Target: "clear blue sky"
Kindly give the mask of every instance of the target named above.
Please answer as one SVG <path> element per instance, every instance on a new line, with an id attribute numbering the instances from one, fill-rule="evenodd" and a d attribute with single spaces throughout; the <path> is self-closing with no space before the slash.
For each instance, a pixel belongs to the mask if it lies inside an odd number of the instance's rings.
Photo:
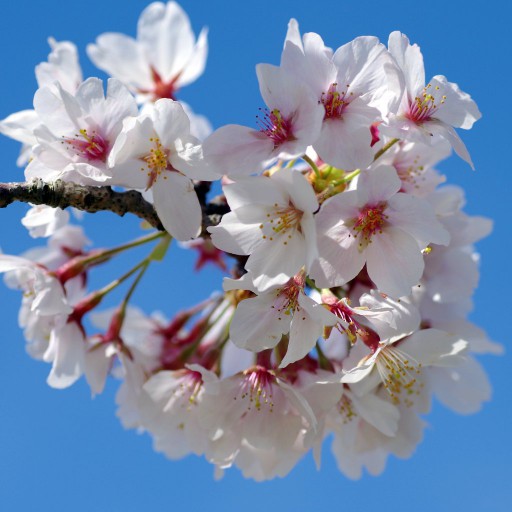
<path id="1" fill-rule="evenodd" d="M 411 461 L 390 460 L 385 475 L 352 483 L 338 473 L 326 443 L 322 470 L 317 472 L 309 456 L 285 479 L 262 484 L 245 481 L 234 469 L 220 482 L 213 481 L 213 467 L 197 457 L 173 463 L 152 451 L 150 439 L 122 429 L 114 414 L 115 381 L 103 395 L 92 400 L 83 381 L 66 391 L 51 390 L 45 382 L 49 367 L 25 356 L 23 337 L 17 325 L 19 295 L 0 287 L 0 511 L 77 511 L 199 510 L 240 511 L 362 510 L 425 511 L 510 511 L 512 504 L 510 427 L 511 423 L 510 350 L 503 358 L 482 358 L 494 388 L 494 398 L 480 414 L 463 418 L 437 406 L 429 417 L 425 438 Z M 482 258 L 482 273 L 473 320 L 487 330 L 491 338 L 510 347 L 509 302 L 511 234 L 510 192 L 512 188 L 509 149 L 512 74 L 510 33 L 511 7 L 503 0 L 471 4 L 465 1 L 414 3 L 406 0 L 351 2 L 299 2 L 292 0 L 200 1 L 182 0 L 197 33 L 204 24 L 210 27 L 210 56 L 205 74 L 180 95 L 217 127 L 231 122 L 252 125 L 260 101 L 254 67 L 259 61 L 277 64 L 289 17 L 298 18 L 302 31 L 316 31 L 334 48 L 360 35 L 375 35 L 385 42 L 390 31 L 400 30 L 422 46 L 428 76 L 443 74 L 473 96 L 484 116 L 471 132 L 462 134 L 476 165 L 475 173 L 460 159 L 453 158 L 441 167 L 451 182 L 466 188 L 468 213 L 488 216 L 495 220 L 495 233 L 478 245 Z M 47 36 L 74 41 L 79 46 L 85 76 L 100 76 L 85 55 L 85 45 L 107 30 L 134 34 L 136 21 L 146 2 L 138 0 L 91 0 L 80 2 L 18 0 L 2 3 L 0 34 L 3 68 L 0 77 L 0 118 L 30 106 L 36 84 L 32 68 L 48 55 Z M 179 307 L 192 304 L 221 283 L 220 272 L 208 272 L 194 278 L 190 270 L 193 261 L 177 250 L 165 264 L 154 270 L 134 300 L 149 312 L 158 307 L 170 315 Z M 109 246 L 137 233 L 137 221 L 100 213 L 85 220 L 87 233 L 99 245 Z M 18 205 L 1 212 L 0 248 L 16 255 L 33 244 L 18 223 L 27 207 Z M 22 172 L 14 166 L 19 145 L 5 138 L 0 139 L 1 181 L 22 181 Z M 97 272 L 94 283 L 104 284 L 108 276 Z M 179 279 L 172 271 L 179 267 Z"/>

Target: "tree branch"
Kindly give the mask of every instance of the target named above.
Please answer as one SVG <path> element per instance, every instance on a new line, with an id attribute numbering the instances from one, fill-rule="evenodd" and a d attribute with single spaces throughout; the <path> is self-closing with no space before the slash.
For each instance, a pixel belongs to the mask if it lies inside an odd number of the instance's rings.
<path id="1" fill-rule="evenodd" d="M 138 191 L 117 192 L 108 186 L 84 186 L 69 182 L 58 180 L 52 183 L 46 183 L 39 179 L 28 182 L 22 182 L 0 183 L 0 208 L 4 208 L 16 201 L 38 205 L 43 204 L 53 207 L 67 208 L 72 207 L 91 213 L 102 211 L 110 211 L 120 216 L 130 213 L 149 223 L 154 228 L 163 231 L 164 229 L 152 204 L 146 201 Z M 229 212 L 229 207 L 220 198 L 215 198 L 211 203 L 205 204 L 206 192 L 204 183 L 199 183 L 196 187 L 201 194 L 203 213 L 203 225 L 202 236 L 207 236 L 206 227 L 218 224 L 223 214 Z"/>

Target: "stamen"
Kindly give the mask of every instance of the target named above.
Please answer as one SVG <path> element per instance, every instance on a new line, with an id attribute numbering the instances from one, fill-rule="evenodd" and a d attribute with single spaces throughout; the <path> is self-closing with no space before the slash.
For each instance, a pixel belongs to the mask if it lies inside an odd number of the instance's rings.
<path id="1" fill-rule="evenodd" d="M 272 384 L 275 378 L 266 368 L 258 366 L 244 371 L 244 377 L 240 384 L 240 397 L 243 401 L 248 398 L 249 402 L 247 407 L 247 411 L 251 410 L 253 406 L 258 411 L 262 410 L 262 406 L 268 406 L 269 412 L 273 412 L 274 405 L 273 398 L 273 391 Z M 238 398 L 234 397 L 235 401 Z"/>
<path id="2" fill-rule="evenodd" d="M 288 245 L 288 240 L 292 238 L 293 233 L 297 230 L 301 231 L 301 227 L 300 225 L 304 212 L 295 208 L 295 207 L 290 201 L 287 207 L 274 203 L 271 213 L 267 213 L 267 220 L 258 227 L 262 230 L 262 238 L 270 241 L 274 240 L 274 235 L 280 235 L 279 240 L 282 240 L 284 245 Z"/>
<path id="3" fill-rule="evenodd" d="M 359 235 L 359 247 L 362 251 L 371 241 L 372 236 L 376 234 L 381 234 L 387 222 L 388 216 L 384 213 L 387 207 L 387 203 L 383 202 L 376 205 L 367 205 L 362 209 L 361 209 L 357 218 L 353 220 L 353 234 L 356 239 Z"/>
<path id="4" fill-rule="evenodd" d="M 415 395 L 419 395 L 424 384 L 418 381 L 418 377 L 421 373 L 422 365 L 393 345 L 388 345 L 381 350 L 376 359 L 376 365 L 385 389 L 387 390 L 395 404 L 402 404 L 408 407 L 413 405 L 413 399 Z"/>
<path id="5" fill-rule="evenodd" d="M 261 132 L 274 141 L 274 149 L 285 142 L 290 141 L 295 139 L 292 132 L 292 125 L 290 121 L 282 116 L 279 109 L 273 109 L 272 111 L 260 108 L 261 116 L 256 116 L 257 122 Z"/>
<path id="6" fill-rule="evenodd" d="M 141 171 L 147 172 L 148 178 L 147 190 L 152 187 L 164 170 L 173 170 L 168 160 L 168 151 L 162 145 L 159 138 L 156 137 L 148 139 L 154 144 L 154 148 L 150 148 L 150 153 L 140 159 L 145 163 L 147 167 L 141 167 Z M 165 174 L 162 179 L 166 179 Z"/>
<path id="7" fill-rule="evenodd" d="M 440 105 L 444 104 L 446 100 L 446 95 L 441 96 L 441 100 L 436 103 L 435 91 L 440 90 L 438 85 L 433 92 L 431 88 L 433 86 L 430 84 L 423 88 L 423 92 L 412 101 L 409 101 L 409 110 L 406 115 L 407 118 L 414 122 L 419 124 L 431 120 Z"/>
<path id="8" fill-rule="evenodd" d="M 63 138 L 62 143 L 67 145 L 77 156 L 88 161 L 98 161 L 105 162 L 109 151 L 109 144 L 103 137 L 93 130 L 90 135 L 86 129 L 80 129 L 79 133 L 75 134 L 75 138 Z"/>
<path id="9" fill-rule="evenodd" d="M 320 101 L 324 106 L 325 110 L 325 114 L 324 119 L 342 119 L 344 111 L 350 102 L 350 96 L 353 96 L 353 93 L 348 94 L 349 84 L 346 85 L 346 90 L 338 92 L 338 83 L 332 83 L 326 92 L 322 93 Z"/>

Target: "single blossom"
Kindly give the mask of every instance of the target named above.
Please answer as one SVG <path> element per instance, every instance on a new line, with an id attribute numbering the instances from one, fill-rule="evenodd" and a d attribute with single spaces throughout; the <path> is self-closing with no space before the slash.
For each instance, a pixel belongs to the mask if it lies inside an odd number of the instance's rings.
<path id="1" fill-rule="evenodd" d="M 313 349 L 325 326 L 335 324 L 338 320 L 333 314 L 305 294 L 305 273 L 301 272 L 282 285 L 277 285 L 259 294 L 255 297 L 246 299 L 239 303 L 233 317 L 230 327 L 230 337 L 234 344 L 241 348 L 257 352 L 273 348 L 281 341 L 282 335 L 288 334 L 289 338 L 287 351 L 279 366 L 284 367 L 304 357 Z M 256 291 L 250 280 L 250 273 L 244 275 L 242 279 L 235 281 L 226 279 L 224 283 L 225 290 L 240 289 Z"/>
<path id="2" fill-rule="evenodd" d="M 476 104 L 467 93 L 461 91 L 457 84 L 449 82 L 443 75 L 436 75 L 425 86 L 425 74 L 422 54 L 417 44 L 411 45 L 408 38 L 400 32 L 396 31 L 390 34 L 388 45 L 389 50 L 403 73 L 406 87 L 398 111 L 389 115 L 387 119 L 379 128 L 383 133 L 402 139 L 430 144 L 437 138 L 443 138 L 449 142 L 457 154 L 473 167 L 469 153 L 454 128 L 470 129 L 481 116 Z"/>
<path id="3" fill-rule="evenodd" d="M 249 175 L 260 171 L 279 158 L 293 159 L 304 155 L 308 147 L 315 142 L 319 135 L 324 111 L 309 87 L 296 79 L 292 73 L 285 69 L 265 64 L 259 64 L 256 69 L 261 93 L 267 107 L 262 109 L 256 119 L 260 129 L 254 129 L 237 125 L 227 125 L 217 130 L 204 141 L 204 151 L 206 160 L 217 173 L 232 176 Z"/>
<path id="4" fill-rule="evenodd" d="M 344 363 L 345 374 L 340 381 L 350 385 L 351 389 L 360 397 L 382 384 L 388 393 L 393 404 L 400 404 L 410 407 L 415 406 L 419 412 L 427 412 L 430 406 L 428 390 L 423 390 L 428 380 L 425 376 L 430 366 L 451 367 L 457 367 L 465 362 L 464 353 L 468 347 L 468 343 L 452 335 L 436 329 L 427 329 L 418 331 L 411 335 L 396 341 L 382 340 L 374 351 L 369 351 L 361 358 L 364 352 L 362 343 Z"/>
<path id="5" fill-rule="evenodd" d="M 139 116 L 127 119 L 109 157 L 109 164 L 113 171 L 112 183 L 130 188 L 151 190 L 156 211 L 165 229 L 176 239 L 184 241 L 197 237 L 201 229 L 202 213 L 192 179 L 205 180 L 213 180 L 218 177 L 202 164 L 202 149 L 198 140 L 190 134 L 190 122 L 181 105 L 177 102 L 167 99 L 161 99 Z"/>
<path id="6" fill-rule="evenodd" d="M 208 51 L 207 38 L 207 29 L 203 29 L 196 41 L 187 15 L 176 2 L 171 1 L 166 4 L 159 2 L 153 2 L 142 12 L 138 22 L 136 39 L 119 33 L 106 33 L 99 36 L 94 44 L 87 45 L 87 54 L 97 67 L 123 82 L 131 91 L 137 95 L 140 102 L 155 101 L 161 98 L 175 99 L 175 94 L 178 89 L 195 81 L 204 71 Z"/>
<path id="7" fill-rule="evenodd" d="M 289 169 L 284 169 L 274 173 L 270 178 L 265 176 L 245 178 L 224 186 L 223 190 L 232 211 L 224 216 L 218 226 L 208 228 L 215 246 L 228 253 L 250 256 L 244 267 L 254 275 L 254 284 L 259 290 L 263 290 L 275 284 L 284 284 L 304 266 L 309 267 L 316 255 L 316 247 L 313 214 L 318 209 L 318 202 L 311 186 L 300 172 Z"/>
<path id="8" fill-rule="evenodd" d="M 326 288 L 345 284 L 355 277 L 366 264 L 368 274 L 379 290 L 396 298 L 410 294 L 411 288 L 419 282 L 424 268 L 424 263 L 421 251 L 430 243 L 447 244 L 449 240 L 448 233 L 437 220 L 430 203 L 409 194 L 399 193 L 401 182 L 393 168 L 382 165 L 369 170 L 360 176 L 355 189 L 346 191 L 331 198 L 323 204 L 315 218 L 318 240 L 318 259 L 312 267 L 310 274 L 315 280 L 318 286 Z"/>
<path id="9" fill-rule="evenodd" d="M 124 119 L 128 116 L 136 115 L 137 109 L 135 101 L 129 92 L 118 80 L 109 79 L 106 96 L 103 90 L 102 81 L 96 78 L 90 78 L 79 86 L 75 94 L 70 94 L 57 83 L 56 88 L 44 86 L 35 93 L 34 107 L 41 124 L 34 131 L 38 144 L 33 148 L 34 158 L 26 168 L 25 175 L 27 179 L 41 178 L 47 181 L 61 179 L 87 185 L 103 184 L 112 178 L 112 172 L 107 163 L 110 152 L 118 135 L 121 131 Z"/>

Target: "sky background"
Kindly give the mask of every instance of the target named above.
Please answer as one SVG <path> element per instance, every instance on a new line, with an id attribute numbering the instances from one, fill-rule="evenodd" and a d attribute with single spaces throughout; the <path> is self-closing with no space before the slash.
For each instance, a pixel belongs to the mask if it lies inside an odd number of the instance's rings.
<path id="1" fill-rule="evenodd" d="M 205 75 L 179 95 L 199 113 L 206 115 L 215 127 L 230 123 L 252 125 L 261 102 L 254 67 L 259 62 L 278 64 L 289 18 L 297 17 L 302 32 L 317 31 L 334 49 L 360 35 L 376 35 L 385 43 L 390 32 L 399 29 L 420 45 L 425 59 L 427 78 L 442 73 L 473 96 L 484 116 L 471 132 L 461 133 L 475 164 L 476 172 L 455 156 L 440 166 L 450 182 L 465 187 L 467 198 L 466 212 L 494 218 L 495 231 L 477 246 L 482 257 L 481 276 L 472 319 L 508 349 L 504 357 L 482 357 L 494 388 L 493 400 L 477 415 L 461 417 L 437 405 L 427 419 L 430 425 L 414 457 L 406 462 L 390 458 L 385 474 L 352 482 L 338 472 L 326 442 L 322 470 L 317 472 L 309 455 L 286 478 L 260 484 L 244 480 L 235 468 L 220 482 L 213 481 L 213 466 L 195 456 L 175 463 L 152 451 L 150 437 L 123 430 L 114 413 L 117 382 L 111 381 L 103 395 L 91 400 L 89 389 L 82 381 L 64 392 L 49 388 L 45 382 L 50 366 L 28 358 L 17 322 L 20 295 L 0 286 L 0 511 L 84 511 L 195 510 L 235 511 L 278 510 L 344 510 L 443 511 L 447 510 L 504 512 L 511 510 L 511 413 L 509 301 L 511 234 L 510 84 L 512 80 L 510 31 L 511 9 L 506 1 L 490 0 L 474 9 L 463 1 L 436 1 L 418 4 L 403 0 L 362 2 L 275 0 L 211 2 L 186 0 L 180 3 L 190 15 L 196 34 L 204 24 L 210 27 L 210 54 Z M 105 76 L 86 59 L 85 46 L 103 32 L 116 31 L 134 35 L 137 19 L 146 1 L 94 0 L 79 2 L 17 0 L 3 3 L 0 28 L 3 67 L 0 76 L 0 118 L 31 106 L 36 84 L 32 68 L 48 56 L 47 36 L 73 41 L 79 47 L 84 76 Z M 133 299 L 148 313 L 158 308 L 169 316 L 179 309 L 199 301 L 221 284 L 222 274 L 216 270 L 193 275 L 193 254 L 174 249 L 163 264 L 155 265 Z M 87 235 L 99 246 L 111 246 L 139 235 L 137 220 L 104 213 L 88 216 L 84 223 Z M 5 253 L 16 254 L 41 243 L 32 241 L 18 222 L 28 207 L 16 204 L 0 212 L 0 246 Z M 19 145 L 5 138 L 0 139 L 0 181 L 23 181 L 22 171 L 15 166 Z M 94 273 L 92 284 L 105 285 L 113 274 L 108 269 Z M 126 270 L 130 267 L 130 258 L 120 261 Z"/>

